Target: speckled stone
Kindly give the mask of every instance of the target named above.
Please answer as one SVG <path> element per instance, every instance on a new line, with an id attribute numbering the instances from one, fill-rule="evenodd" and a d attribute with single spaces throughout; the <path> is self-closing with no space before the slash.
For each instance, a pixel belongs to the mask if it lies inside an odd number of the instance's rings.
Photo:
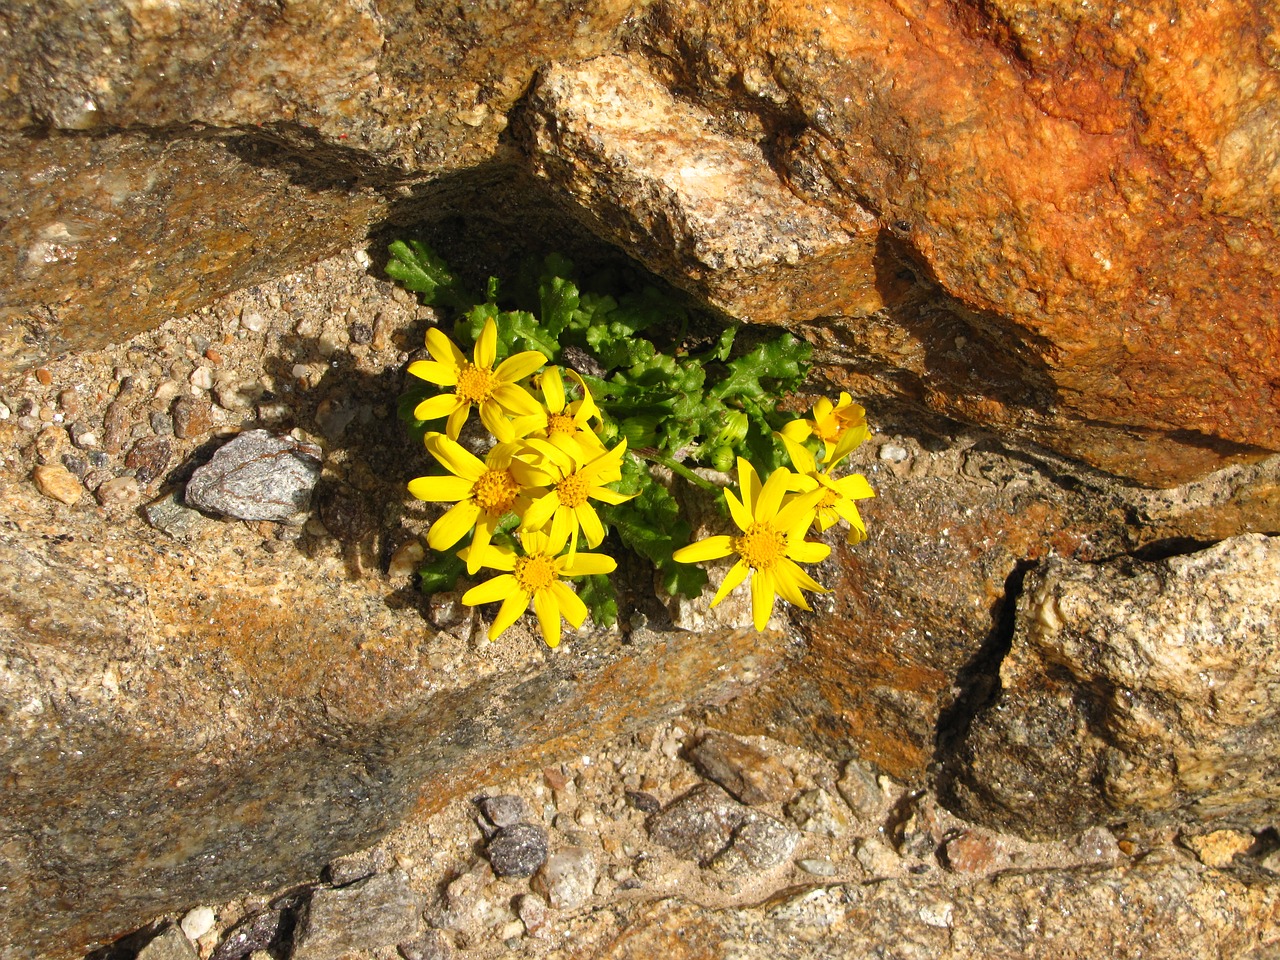
<path id="1" fill-rule="evenodd" d="M 294 930 L 291 960 L 335 960 L 356 950 L 368 950 L 413 940 L 421 933 L 424 898 L 410 887 L 407 876 L 400 871 L 372 876 L 338 889 L 319 888 L 313 892 L 301 912 Z"/>
<path id="2" fill-rule="evenodd" d="M 1228 818 L 1244 824 L 1270 825 L 1280 814 L 1280 791 L 1273 760 L 1280 751 L 1280 631 L 1280 539 L 1248 534 L 1196 553 L 1156 562 L 1126 560 L 1094 565 L 1053 558 L 1027 580 L 1010 654 L 1000 666 L 1001 695 L 997 706 L 979 714 L 953 762 L 958 766 L 952 793 L 963 814 L 990 825 L 1036 837 L 1060 837 L 1095 824 L 1141 821 L 1158 825 L 1196 817 Z"/>
<path id="3" fill-rule="evenodd" d="M 262 520 L 298 524 L 305 522 L 321 472 L 322 454 L 318 447 L 259 429 L 247 431 L 220 447 L 210 462 L 194 471 L 185 487 L 184 499 L 187 504 L 198 509 L 242 520 Z"/>

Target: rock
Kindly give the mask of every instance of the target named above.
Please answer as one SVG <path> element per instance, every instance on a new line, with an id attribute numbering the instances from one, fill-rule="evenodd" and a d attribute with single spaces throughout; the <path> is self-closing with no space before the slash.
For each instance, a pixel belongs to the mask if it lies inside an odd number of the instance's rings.
<path id="1" fill-rule="evenodd" d="M 547 902 L 554 910 L 573 910 L 587 903 L 592 897 L 598 875 L 598 867 L 594 856 L 589 849 L 579 846 L 571 846 L 552 853 L 543 864 L 534 879 L 534 888 L 545 897 Z"/>
<path id="2" fill-rule="evenodd" d="M 220 447 L 210 462 L 198 468 L 187 482 L 184 497 L 187 504 L 198 509 L 244 520 L 265 520 L 294 524 L 304 523 L 320 475 L 322 453 L 317 447 L 259 429 L 245 432 Z"/>
<path id="3" fill-rule="evenodd" d="M 210 404 L 183 396 L 174 402 L 172 413 L 174 435 L 180 439 L 195 439 L 203 437 L 213 430 L 212 409 Z"/>
<path id="4" fill-rule="evenodd" d="M 205 906 L 198 906 L 187 912 L 180 921 L 180 928 L 187 938 L 193 942 L 198 940 L 214 928 L 216 916 L 212 908 Z"/>
<path id="5" fill-rule="evenodd" d="M 747 808 L 735 800 L 719 787 L 709 784 L 701 784 L 670 803 L 661 811 L 648 817 L 647 828 L 651 839 L 673 851 L 678 857 L 706 864 L 728 846 L 735 830 L 745 819 Z"/>
<path id="6" fill-rule="evenodd" d="M 213 526 L 214 522 L 196 510 L 185 505 L 179 498 L 176 492 L 169 492 L 146 505 L 142 512 L 148 523 L 153 527 L 179 540 L 190 540 Z"/>
<path id="7" fill-rule="evenodd" d="M 849 761 L 845 766 L 841 779 L 837 783 L 837 790 L 856 816 L 864 820 L 874 820 L 881 819 L 887 811 L 889 801 L 881 787 L 871 767 L 857 761 Z"/>
<path id="8" fill-rule="evenodd" d="M 137 955 L 138 960 L 198 960 L 199 955 L 192 942 L 179 926 L 171 924 L 142 948 Z"/>
<path id="9" fill-rule="evenodd" d="M 140 499 L 141 492 L 139 486 L 139 482 L 132 476 L 123 476 L 107 480 L 100 484 L 95 492 L 95 496 L 103 507 L 121 509 L 130 507 Z"/>
<path id="10" fill-rule="evenodd" d="M 548 921 L 549 917 L 547 903 L 539 896 L 535 894 L 524 894 L 517 900 L 517 913 L 525 929 L 526 934 L 533 937 L 545 936 L 549 932 Z"/>
<path id="11" fill-rule="evenodd" d="M 35 467 L 32 473 L 32 477 L 37 487 L 45 496 L 71 506 L 79 502 L 85 489 L 80 479 L 60 464 L 43 464 Z"/>
<path id="12" fill-rule="evenodd" d="M 847 811 L 822 789 L 813 789 L 803 792 L 787 806 L 786 811 L 788 815 L 803 831 L 831 838 L 841 837 L 849 831 L 850 823 Z"/>
<path id="13" fill-rule="evenodd" d="M 860 840 L 855 856 L 858 862 L 872 879 L 897 876 L 903 874 L 904 866 L 901 859 L 886 842 L 876 837 Z"/>
<path id="14" fill-rule="evenodd" d="M 286 928 L 286 905 L 278 902 L 269 909 L 254 912 L 237 923 L 227 932 L 212 954 L 211 960 L 238 960 L 243 957 L 247 957 L 276 943 Z"/>
<path id="15" fill-rule="evenodd" d="M 349 854 L 330 861 L 325 868 L 325 874 L 329 883 L 336 887 L 342 887 L 384 870 L 386 866 L 386 858 L 379 850 L 371 849 Z"/>
<path id="16" fill-rule="evenodd" d="M 758 748 L 735 737 L 712 731 L 703 735 L 695 746 L 689 750 L 689 758 L 704 776 L 717 783 L 744 803 L 755 805 L 789 799 L 794 791 L 793 779 L 789 771 L 776 759 Z"/>
<path id="17" fill-rule="evenodd" d="M 449 960 L 453 955 L 453 950 L 446 935 L 441 930 L 429 929 L 421 936 L 413 940 L 398 945 L 398 953 L 406 960 Z"/>
<path id="18" fill-rule="evenodd" d="M 796 866 L 810 875 L 826 878 L 836 876 L 839 872 L 838 866 L 827 858 L 804 858 L 796 861 Z"/>
<path id="19" fill-rule="evenodd" d="M 645 814 L 653 814 L 661 809 L 661 802 L 651 794 L 644 791 L 628 790 L 625 793 L 626 802 L 633 808 Z"/>
<path id="20" fill-rule="evenodd" d="M 531 877 L 547 859 L 548 847 L 546 831 L 538 825 L 526 822 L 520 822 L 497 830 L 487 842 L 486 851 L 494 872 L 501 877 Z"/>
<path id="21" fill-rule="evenodd" d="M 1207 866 L 1220 869 L 1230 866 L 1236 857 L 1249 851 L 1256 841 L 1252 834 L 1230 829 L 1221 829 L 1202 834 L 1184 835 L 1180 841 L 1195 853 L 1198 859 Z"/>
<path id="22" fill-rule="evenodd" d="M 1036 838 L 1058 838 L 1091 826 L 1130 822 L 1165 824 L 1205 818 L 1233 818 L 1244 823 L 1271 824 L 1280 816 L 1280 791 L 1270 759 L 1280 750 L 1280 707 L 1275 624 L 1280 621 L 1280 539 L 1248 534 L 1196 553 L 1155 562 L 1125 560 L 1096 565 L 1051 559 L 1030 576 L 1021 599 L 1011 653 L 1000 666 L 1001 695 L 997 708 L 980 713 L 952 761 L 957 771 L 949 792 L 959 811 L 969 819 Z"/>
<path id="23" fill-rule="evenodd" d="M 148 437 L 136 442 L 125 459 L 125 467 L 134 471 L 134 475 L 140 485 L 146 486 L 162 474 L 170 460 L 172 452 L 172 443 L 164 437 Z"/>
<path id="24" fill-rule="evenodd" d="M 494 827 L 503 828 L 511 826 L 527 819 L 532 815 L 528 805 L 520 795 L 507 794 L 480 798 L 476 802 L 484 816 Z"/>
<path id="25" fill-rule="evenodd" d="M 985 874 L 1006 869 L 1011 865 L 1006 841 L 1000 835 L 982 831 L 967 831 L 945 842 L 943 857 L 945 864 L 953 871 L 964 874 Z"/>
<path id="26" fill-rule="evenodd" d="M 794 828 L 780 820 L 755 810 L 748 810 L 741 824 L 734 831 L 730 845 L 712 859 L 710 866 L 713 871 L 732 877 L 742 876 L 767 871 L 789 860 L 799 841 L 800 835 Z"/>
<path id="27" fill-rule="evenodd" d="M 401 871 L 379 874 L 339 889 L 316 888 L 312 893 L 298 920 L 294 933 L 291 960 L 334 960 L 357 949 L 364 950 L 411 941 L 421 933 L 423 898 L 409 887 L 407 878 Z"/>

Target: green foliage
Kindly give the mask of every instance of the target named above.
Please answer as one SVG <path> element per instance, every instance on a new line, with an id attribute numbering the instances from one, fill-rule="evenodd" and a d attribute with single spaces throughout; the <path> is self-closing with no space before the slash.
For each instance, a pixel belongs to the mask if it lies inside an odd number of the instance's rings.
<path id="1" fill-rule="evenodd" d="M 680 514 L 678 499 L 653 469 L 661 464 L 681 483 L 711 486 L 693 467 L 728 470 L 743 455 L 765 471 L 781 464 L 783 455 L 772 433 L 779 423 L 775 399 L 800 387 L 807 371 L 810 347 L 786 333 L 770 339 L 757 333 L 747 348 L 740 347 L 738 326 L 725 327 L 712 342 L 687 336 L 688 329 L 710 327 L 708 319 L 692 316 L 682 301 L 633 275 L 613 271 L 580 288 L 571 261 L 554 254 L 519 271 L 509 300 L 499 299 L 499 281 L 490 277 L 483 300 L 469 295 L 457 276 L 424 242 L 393 242 L 387 272 L 428 303 L 455 310 L 454 340 L 467 353 L 489 318 L 498 329 L 498 359 L 526 350 L 540 351 L 553 363 L 576 368 L 603 413 L 602 439 L 611 445 L 625 436 L 629 446 L 618 491 L 636 495 L 631 501 L 599 511 L 622 544 L 655 565 L 665 589 L 674 594 L 698 596 L 708 578 L 699 566 L 674 562 L 672 552 L 688 543 L 692 530 Z M 617 620 L 616 598 L 606 576 L 580 580 L 579 592 L 599 623 Z M 400 400 L 401 415 L 419 437 L 427 428 L 411 411 L 435 390 L 431 385 L 416 383 Z M 423 589 L 443 589 L 450 566 L 434 560 L 423 572 Z"/>

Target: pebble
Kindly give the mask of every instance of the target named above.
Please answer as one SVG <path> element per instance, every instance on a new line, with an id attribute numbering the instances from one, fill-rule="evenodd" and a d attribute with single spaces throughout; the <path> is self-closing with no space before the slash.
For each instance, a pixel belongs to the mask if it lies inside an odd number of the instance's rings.
<path id="1" fill-rule="evenodd" d="M 849 831 L 850 821 L 846 808 L 839 804 L 824 790 L 815 788 L 801 793 L 787 808 L 787 813 L 800 829 L 806 832 L 831 838 L 842 836 Z"/>
<path id="2" fill-rule="evenodd" d="M 198 960 L 198 954 L 194 945 L 177 925 L 169 925 L 163 931 L 144 946 L 137 954 L 137 960 Z"/>
<path id="3" fill-rule="evenodd" d="M 549 932 L 548 921 L 548 908 L 546 903 L 539 895 L 530 893 L 520 896 L 517 901 L 517 914 L 524 927 L 527 934 L 533 937 L 539 937 Z"/>
<path id="4" fill-rule="evenodd" d="M 900 444 L 890 442 L 882 445 L 879 449 L 878 455 L 881 460 L 892 463 L 900 463 L 905 461 L 910 457 L 910 453 L 908 449 Z"/>
<path id="5" fill-rule="evenodd" d="M 548 843 L 546 831 L 540 826 L 527 822 L 520 822 L 497 830 L 486 845 L 486 851 L 494 873 L 501 877 L 531 877 L 547 859 Z"/>
<path id="6" fill-rule="evenodd" d="M 259 911 L 251 914 L 233 926 L 215 949 L 210 960 L 238 960 L 266 947 L 276 939 L 285 920 L 285 911 L 282 905 L 277 905 L 270 909 Z"/>
<path id="7" fill-rule="evenodd" d="M 883 816 L 889 804 L 889 800 L 869 765 L 851 760 L 845 767 L 842 777 L 836 786 L 840 795 L 857 816 L 865 820 L 874 820 Z"/>
<path id="8" fill-rule="evenodd" d="M 171 441 L 162 437 L 147 437 L 136 442 L 124 460 L 126 468 L 133 470 L 138 483 L 144 487 L 161 474 L 169 463 L 172 451 Z"/>
<path id="9" fill-rule="evenodd" d="M 403 871 L 375 875 L 341 888 L 316 888 L 301 913 L 294 931 L 290 960 L 335 960 L 356 950 L 367 951 L 416 939 L 422 932 L 423 897 L 411 888 Z"/>
<path id="10" fill-rule="evenodd" d="M 85 490 L 81 480 L 60 464 L 46 464 L 35 467 L 32 474 L 34 482 L 42 494 L 70 506 L 79 502 Z"/>
<path id="11" fill-rule="evenodd" d="M 951 901 L 935 900 L 927 903 L 919 909 L 918 916 L 926 925 L 939 928 L 951 928 L 953 920 L 954 905 Z"/>
<path id="12" fill-rule="evenodd" d="M 185 541 L 195 538 L 212 525 L 212 521 L 198 511 L 187 506 L 181 502 L 175 492 L 170 492 L 153 501 L 143 508 L 143 514 L 148 524 L 176 539 Z"/>
<path id="13" fill-rule="evenodd" d="M 701 784 L 670 803 L 663 810 L 649 817 L 647 826 L 650 837 L 683 859 L 695 861 L 705 865 L 729 845 L 735 829 L 746 819 L 747 809 L 719 787 L 711 784 Z"/>
<path id="14" fill-rule="evenodd" d="M 213 430 L 212 407 L 208 402 L 200 401 L 187 397 L 182 397 L 173 404 L 172 417 L 174 434 L 180 439 L 200 438 Z"/>
<path id="15" fill-rule="evenodd" d="M 583 905 L 592 897 L 598 876 L 598 868 L 594 857 L 590 850 L 582 846 L 572 846 L 555 852 L 548 857 L 534 879 L 534 888 L 544 896 L 552 908 L 563 910 L 574 909 Z"/>
<path id="16" fill-rule="evenodd" d="M 81 449 L 88 449 L 95 448 L 98 444 L 98 436 L 87 423 L 77 422 L 70 425 L 68 431 L 72 444 Z"/>
<path id="17" fill-rule="evenodd" d="M 859 863 L 872 878 L 893 877 L 900 875 L 903 870 L 901 860 L 888 844 L 875 837 L 863 840 L 859 845 L 856 856 Z"/>
<path id="18" fill-rule="evenodd" d="M 969 831 L 946 841 L 943 852 L 943 858 L 947 866 L 954 872 L 965 874 L 978 874 L 998 871 L 1007 868 L 1011 863 L 1006 843 L 998 836 L 976 831 Z"/>
<path id="19" fill-rule="evenodd" d="M 259 429 L 242 433 L 221 447 L 209 462 L 195 471 L 186 485 L 185 502 L 198 509 L 242 520 L 279 522 L 297 525 L 304 523 L 321 471 L 321 450 L 317 447 Z"/>
<path id="20" fill-rule="evenodd" d="M 1224 868 L 1230 865 L 1235 857 L 1246 852 L 1253 846 L 1255 839 L 1252 834 L 1232 829 L 1221 829 L 1198 835 L 1181 837 L 1180 842 L 1195 853 L 1197 857 L 1205 866 L 1213 868 Z"/>
<path id="21" fill-rule="evenodd" d="M 192 373 L 189 378 L 189 382 L 193 388 L 202 392 L 207 392 L 212 388 L 214 382 L 212 368 L 205 366 L 199 366 Z"/>
<path id="22" fill-rule="evenodd" d="M 476 802 L 483 815 L 496 829 L 512 826 L 523 821 L 527 821 L 531 814 L 528 805 L 520 795 L 506 794 L 479 798 Z"/>
<path id="23" fill-rule="evenodd" d="M 805 858 L 796 861 L 796 865 L 805 872 L 815 876 L 824 877 L 832 877 L 838 873 L 838 868 L 831 860 L 824 858 Z"/>
<path id="24" fill-rule="evenodd" d="M 788 800 L 794 793 L 795 787 L 791 773 L 775 758 L 750 744 L 729 735 L 713 731 L 705 734 L 689 752 L 690 759 L 704 776 L 718 784 L 743 803 L 754 805 Z"/>
<path id="25" fill-rule="evenodd" d="M 100 504 L 105 507 L 121 508 L 130 506 L 140 500 L 140 487 L 137 479 L 132 476 L 123 476 L 110 479 L 105 481 L 97 487 L 95 494 Z"/>
<path id="26" fill-rule="evenodd" d="M 207 906 L 197 906 L 185 914 L 180 922 L 181 931 L 193 942 L 201 938 L 215 926 L 216 918 L 213 909 Z"/>
<path id="27" fill-rule="evenodd" d="M 240 317 L 240 325 L 245 329 L 255 333 L 260 332 L 267 326 L 268 322 L 265 316 L 260 313 L 251 311 L 249 312 L 243 312 Z"/>
<path id="28" fill-rule="evenodd" d="M 448 960 L 454 954 L 448 939 L 443 931 L 436 929 L 428 929 L 420 936 L 412 940 L 400 943 L 397 948 L 401 956 L 406 960 Z"/>
<path id="29" fill-rule="evenodd" d="M 659 800 L 651 794 L 640 790 L 626 790 L 625 795 L 625 800 L 632 807 L 644 813 L 649 814 L 655 813 L 662 808 Z"/>
<path id="30" fill-rule="evenodd" d="M 769 870 L 788 860 L 798 844 L 800 837 L 799 832 L 781 820 L 757 811 L 751 811 L 742 825 L 735 831 L 730 846 L 712 861 L 711 866 L 717 873 L 729 876 L 740 876 L 744 874 Z"/>
<path id="31" fill-rule="evenodd" d="M 412 576 L 422 566 L 425 559 L 425 548 L 419 539 L 413 539 L 403 544 L 394 551 L 389 561 L 387 573 L 388 577 L 396 579 Z"/>

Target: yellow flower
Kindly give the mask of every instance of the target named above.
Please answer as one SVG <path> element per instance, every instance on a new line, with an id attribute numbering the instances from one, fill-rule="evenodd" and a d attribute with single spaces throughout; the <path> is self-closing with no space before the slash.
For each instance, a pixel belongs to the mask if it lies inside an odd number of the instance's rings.
<path id="1" fill-rule="evenodd" d="M 594 499 L 609 504 L 619 504 L 633 497 L 621 494 L 603 485 L 620 479 L 621 462 L 627 445 L 625 439 L 611 450 L 605 450 L 589 460 L 579 454 L 571 453 L 547 441 L 531 439 L 525 442 L 539 462 L 512 467 L 526 484 L 551 487 L 549 491 L 532 503 L 523 515 L 521 530 L 546 530 L 553 541 L 570 541 L 570 557 L 576 552 L 578 535 L 580 528 L 590 548 L 597 546 L 605 536 L 603 524 L 590 501 Z"/>
<path id="2" fill-rule="evenodd" d="M 849 525 L 847 539 L 850 544 L 861 542 L 868 535 L 855 501 L 876 496 L 866 477 L 860 474 L 850 474 L 838 479 L 832 478 L 829 470 L 825 472 L 817 470 L 814 456 L 806 447 L 784 435 L 779 435 L 787 450 L 793 466 L 799 474 L 794 488 L 802 490 L 822 489 L 825 493 L 816 506 L 816 523 L 819 531 L 824 531 L 843 518 Z"/>
<path id="3" fill-rule="evenodd" d="M 428 421 L 447 416 L 446 435 L 456 440 L 473 404 L 477 404 L 482 422 L 501 443 L 515 439 L 516 433 L 508 418 L 538 414 L 539 404 L 518 382 L 547 362 L 546 356 L 536 351 L 526 351 L 509 357 L 493 369 L 496 358 L 497 330 L 495 320 L 488 318 L 476 343 L 472 361 L 468 361 L 457 347 L 437 328 L 428 329 L 426 336 L 426 346 L 433 359 L 416 361 L 407 368 L 410 374 L 441 386 L 455 388 L 453 393 L 443 393 L 425 400 L 415 406 L 414 415 L 418 420 Z"/>
<path id="4" fill-rule="evenodd" d="M 771 615 L 776 595 L 803 609 L 810 609 L 801 590 L 827 592 L 796 564 L 822 561 L 830 554 L 827 544 L 805 541 L 804 536 L 814 520 L 816 506 L 823 496 L 822 489 L 817 489 L 784 499 L 793 474 L 784 467 L 774 471 L 762 486 L 757 471 L 743 458 L 737 460 L 742 500 L 726 489 L 725 496 L 732 519 L 742 532 L 738 536 L 721 535 L 709 537 L 674 551 L 674 559 L 680 562 L 697 563 L 736 554 L 739 558 L 725 577 L 710 606 L 715 606 L 750 574 L 753 619 L 756 630 L 764 630 Z"/>
<path id="5" fill-rule="evenodd" d="M 545 643 L 554 649 L 560 642 L 562 617 L 577 629 L 584 622 L 588 611 L 582 600 L 563 582 L 561 578 L 610 573 L 616 569 L 616 560 L 603 554 L 584 553 L 558 556 L 564 545 L 564 539 L 557 541 L 540 532 L 521 533 L 522 556 L 509 549 L 490 544 L 482 548 L 466 548 L 458 554 L 468 562 L 507 572 L 472 588 L 463 595 L 462 603 L 470 605 L 501 601 L 502 605 L 488 632 L 489 640 L 495 640 L 525 612 L 532 601 Z"/>
<path id="6" fill-rule="evenodd" d="M 454 476 L 433 476 L 417 478 L 408 484 L 409 492 L 418 499 L 431 502 L 456 502 L 428 531 L 428 543 L 434 550 L 444 550 L 453 546 L 474 526 L 475 530 L 471 544 L 474 557 L 488 544 L 499 521 L 510 512 L 520 514 L 529 506 L 531 493 L 542 492 L 524 487 L 512 473 L 511 466 L 517 443 L 496 444 L 483 463 L 454 440 L 441 433 L 430 433 L 424 438 L 428 450 Z M 468 573 L 475 573 L 479 568 L 476 562 L 468 562 Z"/>
<path id="7" fill-rule="evenodd" d="M 828 399 L 820 398 L 812 407 L 812 419 L 797 419 L 782 427 L 782 435 L 797 442 L 802 442 L 810 436 L 817 436 L 824 444 L 823 465 L 829 470 L 865 440 L 869 433 L 864 408 L 853 402 L 849 394 L 843 391 L 834 407 Z"/>
<path id="8" fill-rule="evenodd" d="M 545 440 L 573 455 L 589 459 L 605 451 L 604 445 L 590 426 L 591 419 L 602 421 L 600 412 L 585 383 L 577 372 L 571 369 L 565 371 L 581 391 L 581 399 L 568 401 L 560 368 L 552 365 L 542 372 L 538 380 L 544 396 L 543 409 L 536 415 L 521 421 L 515 428 L 520 435 Z"/>

